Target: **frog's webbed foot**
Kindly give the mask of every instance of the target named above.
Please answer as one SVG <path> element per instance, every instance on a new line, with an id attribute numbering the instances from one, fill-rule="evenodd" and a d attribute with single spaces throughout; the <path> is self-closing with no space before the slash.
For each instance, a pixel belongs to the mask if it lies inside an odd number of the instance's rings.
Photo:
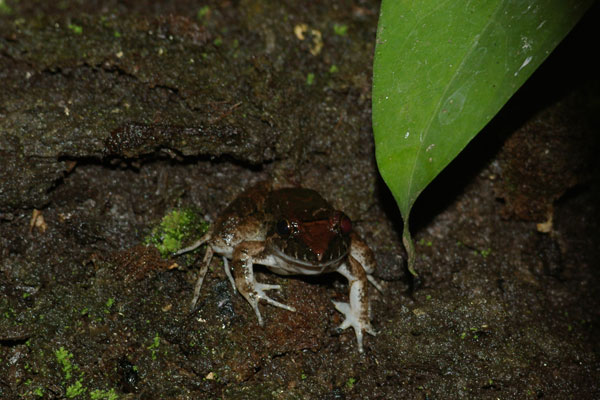
<path id="1" fill-rule="evenodd" d="M 253 272 L 253 264 L 255 261 L 253 257 L 259 254 L 264 248 L 264 242 L 243 242 L 236 247 L 233 256 L 233 271 L 235 279 L 235 285 L 237 289 L 250 304 L 254 310 L 260 326 L 265 326 L 258 306 L 259 300 L 263 300 L 272 305 L 290 311 L 296 311 L 295 308 L 279 302 L 269 297 L 265 292 L 268 290 L 281 290 L 280 285 L 264 284 L 256 281 Z"/>
<path id="2" fill-rule="evenodd" d="M 350 288 L 349 299 L 349 303 L 339 302 L 333 301 L 334 305 L 338 311 L 342 313 L 345 317 L 344 321 L 339 325 L 338 330 L 343 330 L 349 327 L 353 328 L 355 332 L 357 340 L 358 351 L 363 353 L 363 332 L 376 336 L 376 332 L 370 324 L 369 315 L 369 305 L 367 293 L 368 278 L 366 273 L 359 262 L 350 255 L 347 264 L 343 264 L 338 268 L 338 272 L 345 276 L 348 279 Z"/>

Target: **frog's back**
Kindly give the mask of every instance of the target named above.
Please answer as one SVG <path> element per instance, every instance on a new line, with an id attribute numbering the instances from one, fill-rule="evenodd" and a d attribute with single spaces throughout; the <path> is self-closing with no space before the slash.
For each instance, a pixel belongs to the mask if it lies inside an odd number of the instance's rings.
<path id="1" fill-rule="evenodd" d="M 224 250 L 225 247 L 233 248 L 242 241 L 247 240 L 264 240 L 266 235 L 266 220 L 264 211 L 266 199 L 270 190 L 270 186 L 264 182 L 253 186 L 243 192 L 227 206 L 215 222 L 212 238 L 213 244 Z"/>

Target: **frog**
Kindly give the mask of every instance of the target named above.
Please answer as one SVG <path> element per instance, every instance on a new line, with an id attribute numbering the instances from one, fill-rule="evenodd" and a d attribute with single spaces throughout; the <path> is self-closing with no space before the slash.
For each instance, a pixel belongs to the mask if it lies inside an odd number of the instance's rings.
<path id="1" fill-rule="evenodd" d="M 363 334 L 377 335 L 369 316 L 370 307 L 368 293 L 369 282 L 379 291 L 384 291 L 373 276 L 376 266 L 374 253 L 353 228 L 351 219 L 343 212 L 335 209 L 316 190 L 300 187 L 289 187 L 275 188 L 272 182 L 261 182 L 245 190 L 227 206 L 204 235 L 193 244 L 174 253 L 179 255 L 192 251 L 205 244 L 206 248 L 197 277 L 191 303 L 191 311 L 195 309 L 208 268 L 215 253 L 222 257 L 224 270 L 235 292 L 239 291 L 254 310 L 260 326 L 265 326 L 259 306 L 259 301 L 293 312 L 295 308 L 271 298 L 266 291 L 281 290 L 281 285 L 256 282 L 253 265 L 258 264 L 279 275 L 316 275 L 334 272 L 339 273 L 349 281 L 349 302 L 332 301 L 335 308 L 345 317 L 336 330 L 341 331 L 351 327 L 355 330 L 358 353 L 364 353 Z"/>

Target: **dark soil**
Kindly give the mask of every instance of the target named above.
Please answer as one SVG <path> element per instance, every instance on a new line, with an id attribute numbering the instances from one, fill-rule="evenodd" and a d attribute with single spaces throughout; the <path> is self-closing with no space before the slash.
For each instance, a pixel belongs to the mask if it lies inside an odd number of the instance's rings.
<path id="1" fill-rule="evenodd" d="M 599 81 L 590 38 L 598 37 L 596 6 L 492 122 L 421 195 L 412 214 L 419 279 L 407 273 L 400 235 L 402 222 L 393 199 L 376 172 L 370 117 L 371 68 L 379 4 L 373 1 L 299 2 L 42 2 L 9 0 L 0 3 L 0 398 L 156 399 L 160 398 L 293 399 L 600 398 L 600 246 Z M 376 277 L 385 285 L 385 294 L 370 291 L 373 323 L 379 334 L 365 339 L 365 354 L 358 354 L 353 331 L 336 332 L 341 319 L 330 300 L 347 298 L 347 283 L 337 274 L 307 278 L 281 277 L 260 269 L 257 280 L 282 284 L 281 299 L 299 310 L 295 313 L 262 304 L 266 327 L 260 328 L 246 300 L 232 291 L 218 259 L 214 258 L 195 313 L 188 308 L 201 255 L 163 259 L 156 248 L 144 245 L 144 238 L 169 210 L 196 205 L 211 221 L 246 187 L 265 178 L 312 188 L 348 214 L 377 257 Z M 304 40 L 293 33 L 300 23 L 308 26 Z M 347 25 L 346 34 L 335 34 L 334 23 Z"/>

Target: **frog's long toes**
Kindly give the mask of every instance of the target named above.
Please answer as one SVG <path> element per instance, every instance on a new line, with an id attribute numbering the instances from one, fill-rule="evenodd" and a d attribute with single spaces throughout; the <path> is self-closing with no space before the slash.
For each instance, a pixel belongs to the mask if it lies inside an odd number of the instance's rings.
<path id="1" fill-rule="evenodd" d="M 374 336 L 376 336 L 378 332 L 369 324 L 364 327 L 366 332 L 371 335 Z"/>
<path id="2" fill-rule="evenodd" d="M 258 320 L 259 325 L 262 327 L 264 326 L 264 322 L 261 315 L 260 311 L 258 307 L 258 299 L 256 298 L 252 298 L 254 299 L 248 299 L 249 302 L 255 312 L 256 315 Z"/>
<path id="3" fill-rule="evenodd" d="M 351 308 L 350 304 L 342 302 L 332 301 L 336 309 L 345 316 L 344 321 L 338 326 L 337 330 L 341 331 L 350 327 L 354 329 L 357 339 L 358 351 L 362 353 L 363 351 L 363 331 L 372 335 L 376 335 L 376 332 L 371 325 L 369 321 L 365 321 L 361 318 L 359 313 Z"/>
<path id="4" fill-rule="evenodd" d="M 274 306 L 285 309 L 289 311 L 295 312 L 296 310 L 295 308 L 279 302 L 273 299 L 266 295 L 265 290 L 279 290 L 281 289 L 280 285 L 264 284 L 256 282 L 254 286 L 256 293 L 257 297 L 264 300 L 268 303 Z"/>
<path id="5" fill-rule="evenodd" d="M 352 321 L 353 317 L 351 317 L 351 311 L 350 307 L 348 303 L 332 301 L 336 309 L 345 316 L 345 318 L 343 322 L 338 326 L 337 330 L 341 331 L 348 328 L 348 327 L 352 326 Z"/>
<path id="6" fill-rule="evenodd" d="M 281 290 L 281 286 L 276 284 L 265 284 L 256 282 L 255 284 L 255 288 L 258 290 L 264 291 L 265 290 Z"/>

